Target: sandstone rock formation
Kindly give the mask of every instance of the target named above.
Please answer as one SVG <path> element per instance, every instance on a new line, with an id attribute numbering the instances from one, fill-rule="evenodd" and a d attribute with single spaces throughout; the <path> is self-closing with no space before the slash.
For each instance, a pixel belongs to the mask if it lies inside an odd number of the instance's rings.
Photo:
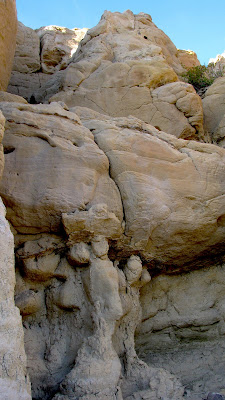
<path id="1" fill-rule="evenodd" d="M 13 68 L 8 88 L 9 92 L 23 97 L 30 101 L 33 92 L 41 87 L 49 79 L 49 75 L 62 68 L 64 68 L 71 57 L 72 53 L 77 49 L 79 41 L 83 38 L 87 30 L 88 29 L 78 29 L 76 28 L 72 30 L 55 26 L 43 27 L 36 31 L 35 31 L 19 22 L 18 27 L 16 43 L 16 49 Z"/>
<path id="2" fill-rule="evenodd" d="M 1 29 L 0 44 L 0 90 L 6 90 L 10 77 L 14 54 L 16 42 L 17 21 L 16 4 L 15 0 L 9 0 L 5 1 L 0 1 L 0 25 Z"/>
<path id="3" fill-rule="evenodd" d="M 151 400 L 168 399 L 183 399 L 184 389 L 172 372 L 178 373 L 167 364 L 168 373 L 163 367 L 162 358 L 148 365 L 138 358 L 135 350 L 134 333 L 139 325 L 139 353 L 149 362 L 142 347 L 142 339 L 151 334 L 151 328 L 155 323 L 154 317 L 149 325 L 141 325 L 140 288 L 151 285 L 149 272 L 171 269 L 175 271 L 196 268 L 199 256 L 207 258 L 209 253 L 217 251 L 224 240 L 224 150 L 212 145 L 182 140 L 163 132 L 133 117 L 125 118 L 112 118 L 83 107 L 76 107 L 68 111 L 65 106 L 55 103 L 48 105 L 35 105 L 1 102 L 0 107 L 6 117 L 5 154 L 5 169 L 0 187 L 0 192 L 7 207 L 7 216 L 13 226 L 15 237 L 17 269 L 16 303 L 22 313 L 25 332 L 25 347 L 28 358 L 28 371 L 31 378 L 34 398 L 45 400 L 52 398 L 59 400 L 80 398 L 93 399 L 108 399 L 129 400 L 147 398 Z M 209 326 L 215 320 L 206 314 L 206 319 Z M 182 381 L 189 388 L 189 381 L 182 374 Z M 199 392 L 193 384 L 190 396 Z M 168 325 L 173 317 L 166 311 Z M 148 312 L 143 305 L 145 319 Z M 218 314 L 218 321 L 222 321 L 223 316 Z M 168 277 L 165 284 L 170 285 Z"/>
<path id="4" fill-rule="evenodd" d="M 72 30 L 65 28 L 56 26 L 51 26 L 42 27 L 36 31 L 40 39 L 41 49 L 41 62 L 42 72 L 46 73 L 51 74 L 57 71 L 66 67 L 68 62 L 77 49 L 80 41 L 83 39 L 88 29 L 86 28 L 81 29 L 75 28 Z"/>
<path id="5" fill-rule="evenodd" d="M 185 385 L 187 392 L 192 392 L 191 399 L 203 398 L 204 394 L 211 390 L 224 389 L 224 362 L 221 355 L 225 348 L 224 331 L 224 270 L 225 266 L 224 259 L 212 266 L 208 266 L 203 269 L 179 275 L 162 275 L 154 278 L 143 289 L 141 295 L 141 301 L 143 316 L 143 323 L 139 325 L 136 337 L 136 345 L 139 351 L 139 356 L 151 365 L 156 367 L 160 365 L 179 377 Z M 197 393 L 195 398 L 193 392 Z"/>
<path id="6" fill-rule="evenodd" d="M 30 400 L 30 385 L 26 370 L 26 357 L 24 349 L 24 336 L 18 308 L 15 307 L 14 300 L 15 275 L 14 264 L 14 239 L 8 223 L 5 217 L 5 208 L 0 197 L 0 279 L 0 342 L 0 398 L 6 400 L 14 400 L 15 398 L 19 400 Z M 0 111 L 0 141 L 2 141 L 5 119 Z M 1 144 L 0 155 L 0 176 L 1 178 L 3 167 L 3 149 Z"/>
<path id="7" fill-rule="evenodd" d="M 178 57 L 177 49 L 166 35 L 154 25 L 149 15 L 142 13 L 135 15 L 129 10 L 122 14 L 105 12 L 100 22 L 96 27 L 89 30 L 80 45 L 69 65 L 65 70 L 57 73 L 38 91 L 34 92 L 35 102 L 52 101 L 63 101 L 70 107 L 77 105 L 91 108 L 99 112 L 113 116 L 126 116 L 133 115 L 169 133 L 174 134 L 173 125 L 177 124 L 176 137 L 203 139 L 204 135 L 202 126 L 203 122 L 202 105 L 192 86 L 178 81 L 178 75 L 184 71 Z"/>
<path id="8" fill-rule="evenodd" d="M 207 131 L 211 134 L 212 141 L 222 147 L 225 147 L 225 86 L 225 77 L 221 77 L 216 79 L 214 83 L 209 87 L 205 94 L 205 98 L 203 99 L 204 117 L 204 125 L 205 131 Z"/>
<path id="9" fill-rule="evenodd" d="M 209 89 L 204 100 L 205 126 L 204 131 L 202 102 L 192 86 L 179 80 L 183 70 L 181 56 L 169 38 L 155 26 L 149 15 L 142 13 L 135 15 L 129 10 L 122 14 L 105 12 L 98 26 L 89 30 L 71 58 L 71 49 L 79 43 L 78 33 L 54 26 L 32 31 L 20 24 L 18 36 L 28 40 L 35 66 L 27 55 L 21 63 L 26 44 L 19 48 L 9 90 L 25 96 L 31 102 L 43 102 L 51 104 L 29 104 L 19 96 L 0 93 L 0 120 L 5 126 L 4 146 L 5 166 L 0 192 L 7 209 L 7 217 L 14 235 L 16 266 L 15 304 L 19 307 L 23 321 L 25 350 L 27 357 L 27 373 L 25 369 L 25 355 L 20 341 L 15 352 L 14 370 L 19 367 L 16 381 L 25 399 L 29 398 L 28 372 L 32 385 L 32 398 L 38 400 L 197 400 L 224 393 L 224 358 L 220 355 L 224 348 L 224 277 L 225 207 L 225 149 L 208 142 L 208 132 L 214 143 L 222 145 L 222 139 L 223 103 L 223 77 Z M 12 277 L 5 287 L 11 294 L 10 308 L 16 313 L 12 300 L 14 277 L 12 271 Z M 1 226 L 9 232 L 11 248 L 12 238 L 5 220 Z M 20 351 L 22 362 L 18 365 L 17 356 Z M 41 54 L 37 51 L 41 42 Z M 3 170 L 3 157 L 0 164 Z"/>
<path id="10" fill-rule="evenodd" d="M 200 66 L 200 63 L 197 57 L 197 54 L 194 52 L 190 50 L 182 50 L 178 49 L 178 58 L 181 64 L 184 68 L 189 69 L 193 67 Z"/>

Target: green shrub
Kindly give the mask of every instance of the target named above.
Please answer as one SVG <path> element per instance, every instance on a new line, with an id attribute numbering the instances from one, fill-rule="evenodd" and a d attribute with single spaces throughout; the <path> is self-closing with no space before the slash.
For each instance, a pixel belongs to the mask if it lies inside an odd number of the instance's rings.
<path id="1" fill-rule="evenodd" d="M 216 68 L 215 64 L 214 63 L 210 63 L 207 68 L 205 65 L 196 66 L 189 69 L 183 76 L 185 80 L 186 81 L 191 84 L 192 84 L 196 91 L 198 91 L 209 86 L 213 83 L 215 79 L 223 75 L 224 74 L 224 70 L 220 68 Z"/>
<path id="2" fill-rule="evenodd" d="M 214 79 L 208 76 L 207 69 L 207 67 L 203 65 L 199 66 L 198 66 L 190 68 L 184 75 L 188 82 L 189 83 L 193 85 L 196 91 L 200 90 L 202 88 L 209 86 L 213 83 Z"/>

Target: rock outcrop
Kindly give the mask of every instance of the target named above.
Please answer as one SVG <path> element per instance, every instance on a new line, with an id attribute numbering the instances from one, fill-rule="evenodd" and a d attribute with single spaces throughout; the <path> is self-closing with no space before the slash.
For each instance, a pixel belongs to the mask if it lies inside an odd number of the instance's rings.
<path id="1" fill-rule="evenodd" d="M 138 358 L 135 349 L 134 335 L 138 325 L 140 341 L 139 351 L 143 358 L 142 338 L 148 334 L 142 334 L 140 298 L 140 289 L 145 286 L 149 288 L 150 274 L 159 273 L 162 269 L 174 272 L 198 268 L 199 256 L 207 262 L 210 253 L 218 252 L 224 242 L 224 166 L 225 150 L 213 145 L 184 140 L 160 131 L 136 118 L 113 118 L 82 107 L 68 109 L 58 103 L 47 105 L 36 105 L 2 102 L 0 107 L 6 117 L 5 154 L 5 169 L 0 187 L 0 192 L 7 207 L 7 216 L 14 229 L 17 267 L 16 303 L 22 313 L 25 332 L 25 347 L 28 358 L 28 371 L 32 382 L 33 396 L 38 399 L 73 399 L 78 398 L 97 399 L 141 399 L 145 396 L 152 400 L 158 400 L 163 397 L 172 400 L 183 400 L 184 388 L 174 375 L 170 364 L 167 372 L 158 358 L 154 365 L 145 363 Z M 182 375 L 183 381 L 188 388 L 188 380 Z M 172 316 L 166 311 L 169 325 Z M 198 392 L 194 386 L 190 394 Z M 217 319 L 222 322 L 222 313 Z"/>
<path id="2" fill-rule="evenodd" d="M 193 54 L 179 52 L 167 36 L 155 26 L 149 15 L 142 13 L 135 15 L 130 10 L 122 14 L 105 12 L 99 24 L 84 35 L 85 30 L 70 30 L 53 26 L 42 28 L 35 32 L 19 24 L 18 45 L 9 91 L 24 95 L 29 101 L 46 104 L 29 104 L 21 97 L 0 92 L 0 120 L 5 126 L 4 146 L 5 166 L 0 189 L 15 242 L 16 276 L 15 301 L 23 320 L 25 350 L 27 357 L 27 372 L 19 317 L 12 299 L 14 284 L 12 252 L 12 235 L 5 220 L 1 225 L 10 237 L 3 247 L 10 246 L 10 260 L 2 252 L 4 270 L 10 266 L 10 282 L 6 281 L 2 296 L 9 292 L 10 305 L 18 328 L 17 347 L 8 358 L 16 357 L 11 371 L 17 371 L 15 381 L 22 400 L 29 399 L 28 372 L 32 385 L 32 395 L 35 400 L 198 400 L 224 393 L 224 360 L 220 350 L 225 348 L 224 280 L 225 206 L 225 150 L 223 146 L 223 78 L 216 81 L 206 94 L 204 101 L 204 128 L 202 101 L 193 88 L 179 78 L 189 63 L 198 63 Z M 0 356 L 9 350 L 3 340 L 3 351 Z M 209 135 L 213 144 L 207 143 Z M 184 56 L 190 61 L 181 61 Z M 0 158 L 0 169 L 4 168 Z"/>
<path id="3" fill-rule="evenodd" d="M 192 86 L 179 81 L 177 76 L 184 71 L 179 59 L 177 49 L 166 35 L 154 25 L 149 15 L 142 13 L 134 15 L 130 10 L 122 14 L 105 12 L 100 22 L 96 27 L 89 30 L 66 69 L 57 73 L 38 91 L 34 93 L 35 102 L 58 101 L 63 101 L 70 107 L 75 105 L 88 107 L 102 113 L 116 117 L 133 115 L 169 133 L 174 134 L 173 125 L 177 124 L 176 137 L 203 139 L 203 116 L 201 102 Z"/>
<path id="4" fill-rule="evenodd" d="M 79 43 L 84 37 L 88 29 L 86 28 L 81 29 L 75 28 L 72 30 L 65 28 L 56 26 L 51 26 L 42 27 L 36 31 L 40 39 L 41 49 L 41 64 L 42 72 L 49 74 L 52 74 L 61 69 L 65 68 L 72 56 L 76 51 L 78 47 Z"/>
<path id="5" fill-rule="evenodd" d="M 193 67 L 200 66 L 200 63 L 197 57 L 197 54 L 194 52 L 190 50 L 182 50 L 178 49 L 178 58 L 181 64 L 185 69 L 189 69 Z"/>
<path id="6" fill-rule="evenodd" d="M 8 88 L 10 93 L 22 96 L 32 102 L 32 94 L 48 81 L 49 75 L 60 69 L 65 68 L 72 55 L 76 50 L 80 41 L 86 33 L 87 29 L 78 29 L 76 28 L 72 30 L 55 26 L 43 27 L 35 31 L 19 22 L 16 41 L 16 49 L 13 68 Z"/>
<path id="7" fill-rule="evenodd" d="M 225 147 L 225 76 L 217 79 L 215 81 L 208 89 L 205 94 L 203 101 L 204 115 L 204 125 L 205 131 L 208 131 L 211 136 L 212 142 L 217 144 L 222 147 Z"/>
<path id="8" fill-rule="evenodd" d="M 15 307 L 14 300 L 15 277 L 14 260 L 14 239 L 8 223 L 5 217 L 6 210 L 0 197 L 0 279 L 0 357 L 0 398 L 6 400 L 27 400 L 31 399 L 30 392 L 30 385 L 26 370 L 26 357 L 24 349 L 24 337 L 19 309 Z M 5 119 L 0 111 L 0 141 L 2 141 Z M 3 148 L 0 144 L 0 177 L 1 177 L 4 163 L 3 156 Z"/>
<path id="9" fill-rule="evenodd" d="M 207 266 L 203 269 L 179 275 L 163 275 L 153 278 L 143 289 L 141 294 L 142 316 L 143 322 L 139 325 L 136 337 L 136 344 L 139 356 L 149 364 L 156 367 L 162 365 L 170 372 L 180 377 L 186 388 L 187 392 L 192 400 L 205 398 L 205 394 L 214 389 L 220 388 L 224 395 L 224 362 L 221 355 L 225 348 L 224 331 L 224 270 L 225 266 L 224 259 L 212 266 Z"/>
<path id="10" fill-rule="evenodd" d="M 0 42 L 0 90 L 6 90 L 10 77 L 15 49 L 16 43 L 17 21 L 16 4 L 16 0 L 9 0 L 5 1 L 0 1 L 0 25 L 1 29 Z"/>

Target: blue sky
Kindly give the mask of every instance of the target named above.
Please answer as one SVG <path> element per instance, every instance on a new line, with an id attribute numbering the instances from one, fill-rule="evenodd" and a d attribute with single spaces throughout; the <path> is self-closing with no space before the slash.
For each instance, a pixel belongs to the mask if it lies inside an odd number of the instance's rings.
<path id="1" fill-rule="evenodd" d="M 129 9 L 135 13 L 138 13 L 142 11 L 151 15 L 154 23 L 167 34 L 174 43 L 177 48 L 194 50 L 197 54 L 199 59 L 202 64 L 207 64 L 210 58 L 215 56 L 224 52 L 225 48 L 225 26 L 224 22 L 225 8 L 225 0 L 217 0 L 214 4 L 213 0 L 188 0 L 184 1 L 178 0 L 144 0 L 140 1 L 128 0 L 99 1 L 87 0 L 83 1 L 77 0 L 17 0 L 18 19 L 26 25 L 34 29 L 48 25 L 57 25 L 72 28 L 76 27 L 80 28 L 84 27 L 91 28 L 97 24 L 104 10 L 114 11 L 118 11 L 122 12 Z"/>

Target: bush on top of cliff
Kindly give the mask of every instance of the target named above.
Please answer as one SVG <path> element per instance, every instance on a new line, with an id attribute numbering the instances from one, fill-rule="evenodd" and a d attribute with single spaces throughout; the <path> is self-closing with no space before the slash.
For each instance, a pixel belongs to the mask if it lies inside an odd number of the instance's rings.
<path id="1" fill-rule="evenodd" d="M 183 76 L 185 80 L 189 83 L 193 85 L 193 86 L 197 92 L 200 90 L 209 86 L 213 83 L 215 79 L 223 75 L 224 71 L 220 68 L 218 69 L 214 63 L 210 63 L 207 67 L 204 65 L 196 66 L 189 69 Z"/>

